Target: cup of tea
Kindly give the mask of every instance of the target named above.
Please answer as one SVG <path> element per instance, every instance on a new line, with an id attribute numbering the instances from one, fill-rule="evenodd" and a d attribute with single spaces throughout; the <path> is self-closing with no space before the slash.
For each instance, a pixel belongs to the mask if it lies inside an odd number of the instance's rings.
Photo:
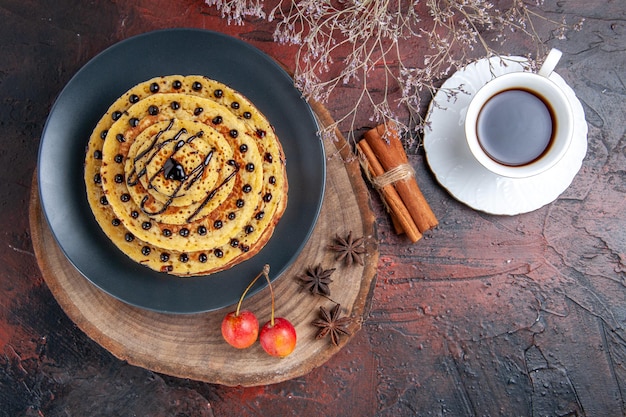
<path id="1" fill-rule="evenodd" d="M 513 72 L 496 77 L 479 89 L 469 104 L 464 125 L 467 144 L 474 158 L 488 170 L 498 175 L 513 178 L 525 178 L 542 173 L 554 166 L 566 153 L 572 140 L 574 123 L 572 107 L 563 91 L 549 77 L 563 54 L 558 49 L 552 49 L 538 72 Z"/>

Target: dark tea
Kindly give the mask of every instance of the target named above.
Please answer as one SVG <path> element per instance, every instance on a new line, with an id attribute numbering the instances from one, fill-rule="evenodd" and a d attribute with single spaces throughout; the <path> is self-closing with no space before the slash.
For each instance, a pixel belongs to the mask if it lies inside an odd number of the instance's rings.
<path id="1" fill-rule="evenodd" d="M 556 129 L 553 111 L 541 98 L 530 92 L 522 89 L 509 89 L 496 94 L 485 103 L 478 115 L 476 129 L 479 144 L 487 155 L 498 163 L 509 166 L 521 166 L 531 163 L 539 158 L 548 150 Z"/>

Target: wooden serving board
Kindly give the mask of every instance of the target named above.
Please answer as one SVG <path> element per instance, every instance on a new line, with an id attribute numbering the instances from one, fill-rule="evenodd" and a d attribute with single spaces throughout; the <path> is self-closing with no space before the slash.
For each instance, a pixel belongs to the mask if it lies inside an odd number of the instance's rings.
<path id="1" fill-rule="evenodd" d="M 251 386 L 275 383 L 300 376 L 323 364 L 349 341 L 351 337 L 342 337 L 338 346 L 332 345 L 329 338 L 316 339 L 317 329 L 310 323 L 318 317 L 320 305 L 330 310 L 336 302 L 341 305 L 343 314 L 354 318 L 349 328 L 352 335 L 359 330 L 369 307 L 374 286 L 379 254 L 375 226 L 375 218 L 370 207 L 368 190 L 361 176 L 360 167 L 340 133 L 336 132 L 337 140 L 333 142 L 326 140 L 324 145 L 327 156 L 327 173 L 325 195 L 319 219 L 310 239 L 294 264 L 273 282 L 276 299 L 276 315 L 287 318 L 295 325 L 298 337 L 296 350 L 286 358 L 278 359 L 267 355 L 258 343 L 243 351 L 229 346 L 221 337 L 220 325 L 223 318 L 234 306 L 211 312 L 191 315 L 171 315 L 144 310 L 125 304 L 96 288 L 72 266 L 56 243 L 41 209 L 36 174 L 33 178 L 29 216 L 33 247 L 44 279 L 62 308 L 83 332 L 118 358 L 134 365 L 173 376 L 232 386 Z M 335 260 L 335 254 L 328 248 L 336 235 L 347 235 L 351 230 L 354 237 L 365 236 L 367 253 L 363 265 L 347 266 Z M 304 290 L 296 277 L 308 267 L 319 264 L 326 269 L 337 268 L 332 277 L 330 300 Z M 255 312 L 262 325 L 270 317 L 270 296 L 267 288 L 244 301 L 244 307 Z M 314 103 L 312 107 L 322 125 L 329 126 L 333 121 L 324 106 Z"/>

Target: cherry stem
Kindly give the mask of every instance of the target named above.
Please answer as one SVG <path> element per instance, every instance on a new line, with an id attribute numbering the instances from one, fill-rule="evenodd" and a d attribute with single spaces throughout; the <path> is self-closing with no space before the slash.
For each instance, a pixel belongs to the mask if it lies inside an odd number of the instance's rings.
<path id="1" fill-rule="evenodd" d="M 269 271 L 269 265 L 265 265 L 263 271 L 256 276 L 250 283 L 244 291 L 241 296 L 237 305 L 235 316 L 239 315 L 241 305 L 247 293 L 260 277 L 264 274 L 266 269 Z"/>
<path id="2" fill-rule="evenodd" d="M 274 326 L 275 304 L 275 299 L 273 290 L 271 282 L 269 277 L 269 273 L 270 267 L 266 264 L 263 269 L 262 274 L 264 275 L 269 287 L 271 296 L 271 311 L 270 326 L 272 327 Z"/>

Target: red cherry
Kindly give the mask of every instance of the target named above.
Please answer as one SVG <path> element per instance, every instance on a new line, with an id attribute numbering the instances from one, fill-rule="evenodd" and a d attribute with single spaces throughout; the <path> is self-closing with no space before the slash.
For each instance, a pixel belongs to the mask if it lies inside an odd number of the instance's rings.
<path id="1" fill-rule="evenodd" d="M 239 349 L 243 349 L 251 346 L 257 339 L 259 332 L 259 324 L 255 314 L 247 310 L 229 312 L 224 318 L 221 325 L 221 330 L 223 338 L 232 346 Z"/>
<path id="2" fill-rule="evenodd" d="M 261 328 L 259 340 L 262 347 L 270 355 L 278 357 L 285 357 L 292 353 L 296 345 L 296 331 L 291 322 L 284 318 L 279 317 L 274 319 L 269 321 Z"/>

